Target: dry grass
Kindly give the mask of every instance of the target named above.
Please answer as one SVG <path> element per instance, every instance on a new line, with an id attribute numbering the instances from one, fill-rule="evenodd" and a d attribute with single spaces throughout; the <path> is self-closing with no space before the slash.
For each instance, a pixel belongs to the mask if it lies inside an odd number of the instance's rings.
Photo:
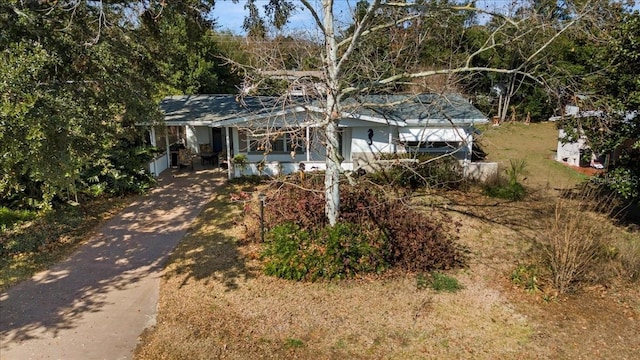
<path id="1" fill-rule="evenodd" d="M 515 203 L 486 198 L 478 194 L 448 193 L 444 196 L 415 198 L 415 206 L 445 206 L 461 225 L 459 235 L 471 251 L 469 267 L 449 274 L 465 287 L 456 293 L 439 293 L 418 286 L 416 274 L 398 274 L 376 279 L 363 279 L 332 283 L 298 283 L 262 276 L 257 246 L 242 242 L 241 229 L 234 220 L 242 214 L 242 203 L 230 202 L 229 194 L 242 189 L 225 187 L 201 215 L 169 261 L 162 286 L 157 325 L 142 337 L 135 359 L 241 359 L 260 358 L 335 359 L 351 358 L 358 359 L 443 359 L 633 359 L 640 353 L 640 290 L 638 286 L 614 283 L 591 286 L 574 295 L 548 298 L 546 293 L 529 293 L 511 283 L 510 275 L 518 263 L 530 255 L 555 199 L 550 192 L 539 190 L 522 202 Z M 527 160 L 530 172 L 529 183 L 548 188 L 562 187 L 582 177 L 561 166 L 547 171 L 539 169 L 554 163 L 546 157 L 549 145 L 536 150 L 532 144 L 508 155 Z M 510 129 L 505 127 L 488 134 L 497 148 L 504 147 L 503 141 L 516 143 Z M 526 126 L 510 125 L 533 133 L 552 132 L 547 124 Z M 621 241 L 636 245 L 636 235 L 624 235 Z"/>
<path id="2" fill-rule="evenodd" d="M 559 199 L 556 203 L 553 219 L 542 234 L 546 258 L 549 262 L 554 288 L 561 294 L 570 291 L 573 284 L 585 277 L 591 268 L 597 265 L 600 257 L 606 257 L 606 249 L 611 242 L 608 238 L 611 232 L 606 225 L 606 219 L 592 212 L 592 207 L 589 199 L 581 199 L 572 201 L 563 199 Z"/>
<path id="3" fill-rule="evenodd" d="M 227 195 L 221 194 L 204 213 L 192 234 L 188 236 L 174 254 L 163 284 L 158 325 L 138 350 L 138 359 L 183 358 L 309 358 L 515 358 L 534 350 L 531 346 L 532 329 L 501 293 L 470 272 L 463 271 L 454 275 L 464 284 L 464 289 L 454 294 L 436 293 L 432 290 L 418 288 L 415 274 L 375 280 L 362 280 L 337 283 L 296 283 L 263 276 L 251 245 L 239 246 L 234 239 L 238 237 L 230 213 L 240 214 L 240 206 L 229 204 Z"/>

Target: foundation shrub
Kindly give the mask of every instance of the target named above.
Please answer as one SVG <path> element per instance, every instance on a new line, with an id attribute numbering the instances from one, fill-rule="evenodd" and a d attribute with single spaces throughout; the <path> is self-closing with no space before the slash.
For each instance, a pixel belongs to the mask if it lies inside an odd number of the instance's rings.
<path id="1" fill-rule="evenodd" d="M 324 194 L 316 187 L 304 188 L 298 184 L 279 183 L 274 185 L 267 199 L 265 209 L 265 221 L 271 243 L 266 245 L 265 259 L 268 265 L 267 273 L 286 278 L 300 280 L 314 280 L 318 278 L 330 278 L 345 277 L 364 272 L 380 272 L 388 266 L 411 271 L 429 271 L 464 266 L 465 260 L 465 250 L 457 244 L 457 233 L 451 229 L 451 222 L 444 216 L 428 216 L 405 205 L 401 197 L 387 195 L 393 193 L 389 188 L 345 185 L 341 188 L 341 200 L 339 224 L 332 228 L 328 226 L 324 213 Z M 341 264 L 346 261 L 350 264 L 354 262 L 365 262 L 361 268 L 341 270 L 326 264 Z M 320 253 L 335 260 L 317 259 Z M 301 250 L 308 248 L 324 249 L 320 252 Z M 323 266 L 327 272 L 317 270 Z M 291 264 L 284 269 L 281 264 Z M 319 261 L 318 265 L 313 265 L 313 261 Z M 374 265 L 382 262 L 384 266 Z M 323 240 L 310 240 L 318 238 Z"/>
<path id="2" fill-rule="evenodd" d="M 451 156 L 439 157 L 423 154 L 391 154 L 381 160 L 393 161 L 390 165 L 381 167 L 379 170 L 368 175 L 368 178 L 377 184 L 399 186 L 413 190 L 423 188 L 459 189 L 465 185 L 462 168 L 458 160 Z"/>
<path id="3" fill-rule="evenodd" d="M 303 229 L 296 225 L 289 223 L 279 225 L 271 230 L 262 252 L 262 256 L 265 262 L 265 274 L 291 280 L 341 279 L 354 277 L 359 274 L 380 273 L 388 267 L 384 254 L 385 235 L 378 230 L 366 230 L 353 224 L 339 223 L 332 227 L 325 227 L 315 230 Z"/>

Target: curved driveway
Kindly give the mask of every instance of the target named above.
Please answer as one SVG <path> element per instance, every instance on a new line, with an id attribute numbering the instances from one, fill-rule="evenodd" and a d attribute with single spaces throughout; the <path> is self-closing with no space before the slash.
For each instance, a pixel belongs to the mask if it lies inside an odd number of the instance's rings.
<path id="1" fill-rule="evenodd" d="M 184 171 L 171 173 L 168 169 L 163 175 L 159 186 L 100 227 L 92 238 L 68 259 L 0 294 L 0 360 L 53 359 L 130 359 L 142 331 L 155 323 L 160 280 L 164 263 L 170 253 L 189 228 L 191 223 L 210 199 L 216 187 L 224 181 L 224 173 L 199 169 L 195 172 Z"/>

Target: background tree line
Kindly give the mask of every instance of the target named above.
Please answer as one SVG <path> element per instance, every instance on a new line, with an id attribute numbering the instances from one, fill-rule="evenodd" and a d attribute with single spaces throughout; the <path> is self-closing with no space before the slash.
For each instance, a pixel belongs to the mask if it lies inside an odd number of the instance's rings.
<path id="1" fill-rule="evenodd" d="M 281 32 L 294 12 L 305 10 L 306 1 L 268 1 L 262 17 L 256 1 L 247 1 L 246 37 L 217 31 L 210 13 L 215 3 L 211 0 L 145 1 L 28 1 L 10 0 L 0 3 L 0 197 L 3 206 L 45 208 L 55 201 L 74 200 L 86 195 L 113 194 L 144 190 L 154 181 L 143 168 L 154 153 L 144 141 L 144 128 L 135 124 L 162 121 L 156 103 L 168 94 L 217 93 L 236 93 L 244 77 L 260 78 L 258 69 L 325 70 L 325 37 Z M 453 0 L 419 0 L 403 6 L 376 6 L 374 16 L 366 15 L 371 3 L 362 0 L 354 5 L 352 18 L 336 30 L 337 55 L 343 55 L 362 21 L 375 36 L 361 36 L 349 55 L 347 70 L 339 79 L 341 89 L 354 89 L 349 96 L 356 96 L 364 88 L 367 92 L 458 91 L 470 96 L 485 113 L 505 119 L 516 113 L 517 119 L 545 120 L 579 97 L 589 99 L 584 108 L 605 109 L 612 115 L 638 110 L 640 96 L 637 71 L 640 54 L 640 24 L 638 13 L 622 3 L 602 1 L 572 3 L 543 0 L 519 2 L 488 17 L 472 3 L 459 3 Z M 608 151 L 628 139 L 640 139 L 637 120 L 629 122 L 621 116 L 576 124 L 587 132 L 595 149 Z M 639 176 L 637 154 L 629 154 L 622 165 L 628 179 Z M 513 69 L 518 71 L 440 71 L 460 68 L 487 69 Z M 406 74 L 434 71 L 435 76 L 407 79 Z M 564 29 L 567 23 L 580 19 L 581 25 Z M 589 11 L 577 12 L 575 5 Z"/>

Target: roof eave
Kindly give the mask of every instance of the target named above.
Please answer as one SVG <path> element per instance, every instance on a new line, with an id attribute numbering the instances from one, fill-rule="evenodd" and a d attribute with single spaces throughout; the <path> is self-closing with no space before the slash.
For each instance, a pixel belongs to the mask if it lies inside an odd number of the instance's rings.
<path id="1" fill-rule="evenodd" d="M 440 127 L 444 125 L 448 125 L 452 127 L 457 126 L 472 126 L 478 124 L 485 124 L 489 122 L 488 118 L 476 118 L 472 119 L 449 119 L 451 120 L 443 119 L 407 119 L 406 122 L 409 126 L 413 125 L 417 125 L 429 127 Z"/>

